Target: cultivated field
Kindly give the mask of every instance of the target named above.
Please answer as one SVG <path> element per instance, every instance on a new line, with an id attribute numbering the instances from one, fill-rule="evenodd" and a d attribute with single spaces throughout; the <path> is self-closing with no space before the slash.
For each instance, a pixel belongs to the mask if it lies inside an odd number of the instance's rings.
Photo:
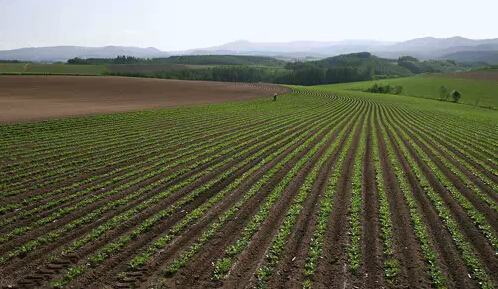
<path id="1" fill-rule="evenodd" d="M 119 73 L 119 72 L 124 73 L 138 73 L 148 75 L 154 75 L 155 72 L 164 71 L 175 70 L 198 69 L 204 69 L 210 67 L 206 65 L 195 65 L 173 64 L 156 65 L 138 64 L 110 64 L 106 66 L 110 72 Z"/>
<path id="2" fill-rule="evenodd" d="M 467 72 L 456 73 L 440 74 L 430 75 L 436 77 L 449 78 L 469 79 L 478 80 L 483 80 L 498 81 L 498 70 L 494 69 L 496 70 L 479 70 Z"/>
<path id="3" fill-rule="evenodd" d="M 408 288 L 494 288 L 498 282 L 498 115 L 494 110 L 410 97 L 348 92 L 335 93 L 330 86 L 306 88 L 300 87 L 273 102 L 266 98 L 239 102 L 176 108 L 0 126 L 0 285 L 73 287 L 110 286 L 116 288 L 143 287 L 188 288 L 206 288 L 223 286 L 227 288 L 379 288 L 383 287 Z"/>
<path id="4" fill-rule="evenodd" d="M 289 91 L 282 87 L 269 84 L 254 84 L 205 82 L 136 78 L 110 77 L 35 76 L 0 76 L 0 122 L 7 122 L 66 117 L 90 114 L 115 112 L 150 109 L 186 105 L 243 100 L 283 93 Z"/>
<path id="5" fill-rule="evenodd" d="M 333 89 L 355 90 L 363 90 L 369 88 L 375 84 L 385 84 L 403 86 L 403 95 L 434 99 L 440 99 L 439 90 L 441 86 L 447 87 L 450 91 L 455 90 L 460 91 L 463 95 L 459 102 L 470 105 L 492 108 L 498 108 L 498 80 L 498 74 L 494 71 L 476 71 L 472 72 L 449 74 L 433 74 L 403 78 L 378 80 L 352 83 L 344 83 L 332 85 Z"/>
<path id="6" fill-rule="evenodd" d="M 108 70 L 106 65 L 78 65 L 56 64 L 30 63 L 0 63 L 0 74 L 66 74 L 89 75 L 100 75 Z"/>

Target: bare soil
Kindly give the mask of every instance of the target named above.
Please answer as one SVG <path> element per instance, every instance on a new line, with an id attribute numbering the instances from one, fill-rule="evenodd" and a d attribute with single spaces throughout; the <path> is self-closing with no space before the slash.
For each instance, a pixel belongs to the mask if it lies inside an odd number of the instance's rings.
<path id="1" fill-rule="evenodd" d="M 0 122 L 14 122 L 78 116 L 92 114 L 109 113 L 190 105 L 225 102 L 251 99 L 279 94 L 285 93 L 290 90 L 279 85 L 265 84 L 230 83 L 174 80 L 140 78 L 88 76 L 84 77 L 74 76 L 0 76 Z"/>
<path id="2" fill-rule="evenodd" d="M 434 75 L 430 75 L 429 77 L 451 78 L 466 79 L 481 80 L 498 81 L 498 71 L 494 70 L 496 71 L 475 71 L 469 72 L 453 73 Z"/>

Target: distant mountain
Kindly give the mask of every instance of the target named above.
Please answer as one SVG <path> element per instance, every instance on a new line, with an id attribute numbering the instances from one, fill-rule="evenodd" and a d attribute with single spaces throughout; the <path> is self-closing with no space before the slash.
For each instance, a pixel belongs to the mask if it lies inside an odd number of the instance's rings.
<path id="1" fill-rule="evenodd" d="M 498 51 L 485 51 L 480 50 L 476 51 L 460 51 L 447 54 L 443 55 L 438 58 L 443 59 L 453 60 L 459 62 L 484 62 L 494 64 L 498 64 Z"/>
<path id="2" fill-rule="evenodd" d="M 282 42 L 281 43 L 273 42 L 266 43 L 262 42 L 251 42 L 243 40 L 231 42 L 222 45 L 199 49 L 195 50 L 202 50 L 207 52 L 216 51 L 230 51 L 238 53 L 242 53 L 252 51 L 261 51 L 283 53 L 287 53 L 308 51 L 311 52 L 319 48 L 328 46 L 332 44 L 332 42 L 304 41 Z M 190 51 L 185 51 L 186 53 L 191 54 L 192 50 Z"/>
<path id="3" fill-rule="evenodd" d="M 379 57 L 395 59 L 402 56 L 411 55 L 421 60 L 436 59 L 441 59 L 445 56 L 452 53 L 474 51 L 474 58 L 487 60 L 487 56 L 477 57 L 477 55 L 491 55 L 493 51 L 498 51 L 498 39 L 492 39 L 474 40 L 461 37 L 443 38 L 426 37 L 396 43 L 368 40 L 320 41 L 265 42 L 253 42 L 242 40 L 231 42 L 217 46 L 180 51 L 165 52 L 151 47 L 147 48 L 114 46 L 96 47 L 63 46 L 30 48 L 26 48 L 4 51 L 0 51 L 0 60 L 15 60 L 48 62 L 61 61 L 76 57 L 85 58 L 115 58 L 118 54 L 143 58 L 164 57 L 171 55 L 243 55 L 268 56 L 291 61 L 299 60 L 320 59 L 338 55 L 367 51 Z"/>
<path id="4" fill-rule="evenodd" d="M 498 39 L 492 39 L 476 40 L 459 37 L 445 38 L 438 38 L 429 37 L 425 38 L 420 38 L 398 43 L 384 47 L 379 47 L 370 51 L 375 54 L 382 57 L 396 58 L 401 56 L 410 55 L 422 59 L 438 59 L 446 54 L 460 51 L 473 50 L 479 50 L 486 51 L 493 50 L 498 51 Z"/>
<path id="5" fill-rule="evenodd" d="M 331 42 L 319 41 L 309 41 L 277 42 L 251 42 L 243 40 L 231 42 L 222 45 L 183 51 L 169 52 L 173 55 L 186 55 L 209 54 L 224 55 L 229 54 L 252 55 L 270 56 L 274 57 L 292 59 L 292 58 L 301 59 L 308 57 L 322 58 L 347 53 L 366 51 L 372 48 L 387 45 L 392 43 L 367 40 L 348 40 Z"/>
<path id="6" fill-rule="evenodd" d="M 233 54 L 270 56 L 285 59 L 298 59 L 303 60 L 307 57 L 322 58 L 344 54 L 355 53 L 366 51 L 370 52 L 380 57 L 389 58 L 397 58 L 403 56 L 410 55 L 424 60 L 433 59 L 437 59 L 446 54 L 461 51 L 498 51 L 498 39 L 494 39 L 474 40 L 461 37 L 443 38 L 425 37 L 396 43 L 367 40 L 348 40 L 331 42 L 311 41 L 300 41 L 276 43 L 251 42 L 243 40 L 227 43 L 222 45 L 199 49 L 171 52 L 171 54 L 177 55 L 213 54 L 222 55 Z"/>
<path id="7" fill-rule="evenodd" d="M 169 54 L 152 47 L 145 48 L 116 46 L 94 47 L 68 46 L 55 46 L 53 47 L 41 47 L 25 48 L 0 51 L 0 59 L 5 60 L 16 60 L 42 62 L 49 62 L 66 61 L 69 59 L 77 57 L 84 58 L 114 58 L 119 55 L 133 56 L 142 58 L 161 57 L 167 57 Z"/>

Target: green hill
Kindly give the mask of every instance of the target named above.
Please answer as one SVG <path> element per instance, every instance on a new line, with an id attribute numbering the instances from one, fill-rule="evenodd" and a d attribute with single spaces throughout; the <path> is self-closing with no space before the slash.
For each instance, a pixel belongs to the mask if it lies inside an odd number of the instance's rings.
<path id="1" fill-rule="evenodd" d="M 498 51 L 460 51 L 452 53 L 441 56 L 441 58 L 455 60 L 455 61 L 466 62 L 477 62 L 494 63 L 498 63 Z"/>
<path id="2" fill-rule="evenodd" d="M 335 84 L 329 88 L 345 91 L 364 91 L 376 84 L 384 86 L 388 84 L 392 86 L 399 86 L 403 87 L 402 95 L 433 99 L 440 99 L 439 90 L 441 86 L 445 86 L 449 91 L 456 90 L 461 92 L 462 96 L 459 102 L 470 105 L 492 108 L 498 108 L 498 82 L 493 81 L 470 79 L 449 78 L 425 76 L 414 76 L 405 78 L 378 80 L 376 81 L 368 81 L 349 83 Z"/>
<path id="3" fill-rule="evenodd" d="M 390 59 L 386 59 L 375 56 L 367 52 L 362 52 L 360 53 L 356 53 L 340 55 L 316 61 L 291 63 L 287 64 L 286 68 L 296 70 L 304 68 L 308 66 L 315 66 L 324 69 L 350 69 L 357 70 L 359 74 L 368 74 L 368 76 L 374 76 L 378 78 L 408 76 L 412 74 L 411 71 L 403 67 L 398 66 L 396 60 Z"/>
<path id="4" fill-rule="evenodd" d="M 381 58 L 373 55 L 367 52 L 363 52 L 359 53 L 355 53 L 336 56 L 325 59 L 318 61 L 319 63 L 323 64 L 327 67 L 355 67 L 360 70 L 364 70 L 373 69 L 375 76 L 383 78 L 386 77 L 392 77 L 407 76 L 412 74 L 411 71 L 403 67 L 398 66 L 396 60 L 390 59 Z"/>

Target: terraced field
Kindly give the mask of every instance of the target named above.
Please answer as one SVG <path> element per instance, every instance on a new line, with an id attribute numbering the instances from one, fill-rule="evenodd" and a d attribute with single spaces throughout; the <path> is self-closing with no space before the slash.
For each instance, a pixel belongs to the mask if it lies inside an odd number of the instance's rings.
<path id="1" fill-rule="evenodd" d="M 498 280 L 498 114 L 492 110 L 400 96 L 393 97 L 364 94 L 338 94 L 325 87 L 294 87 L 293 93 L 282 96 L 275 103 L 268 99 L 48 121 L 0 126 L 0 285 L 74 287 L 109 286 L 115 288 L 146 287 L 184 288 L 214 287 L 241 288 L 377 288 L 381 287 L 496 288 Z"/>

